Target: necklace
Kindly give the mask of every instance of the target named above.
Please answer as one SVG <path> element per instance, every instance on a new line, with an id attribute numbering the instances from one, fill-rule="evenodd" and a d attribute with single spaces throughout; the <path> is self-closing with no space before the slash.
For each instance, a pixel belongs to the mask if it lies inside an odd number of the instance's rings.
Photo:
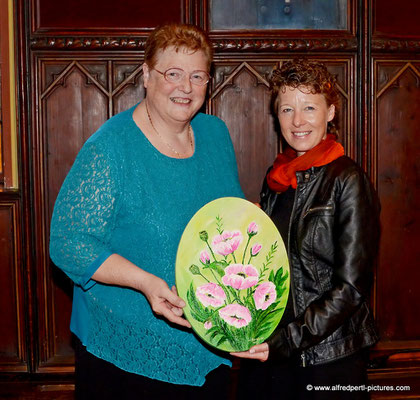
<path id="1" fill-rule="evenodd" d="M 149 122 L 152 127 L 161 141 L 175 154 L 176 154 L 178 158 L 183 158 L 187 156 L 187 153 L 181 154 L 183 153 L 180 153 L 171 146 L 159 133 L 155 127 L 152 121 L 149 111 L 148 107 L 147 100 L 145 102 L 146 110 Z M 189 123 L 188 131 L 191 149 L 193 150 L 193 146 L 192 131 L 191 125 Z"/>

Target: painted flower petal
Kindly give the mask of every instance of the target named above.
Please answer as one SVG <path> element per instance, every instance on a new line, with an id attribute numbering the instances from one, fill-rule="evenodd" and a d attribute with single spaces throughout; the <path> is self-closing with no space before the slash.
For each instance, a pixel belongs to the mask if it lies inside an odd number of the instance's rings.
<path id="1" fill-rule="evenodd" d="M 209 330 L 212 326 L 212 322 L 210 321 L 206 321 L 204 324 L 204 328 L 207 330 Z"/>
<path id="2" fill-rule="evenodd" d="M 264 282 L 256 288 L 253 295 L 255 304 L 257 309 L 261 310 L 265 310 L 276 300 L 277 296 L 276 289 L 275 285 L 271 282 Z"/>
<path id="3" fill-rule="evenodd" d="M 262 247 L 262 245 L 260 244 L 256 244 L 252 246 L 251 250 L 251 254 L 252 256 L 256 256 L 260 251 Z"/>
<path id="4" fill-rule="evenodd" d="M 255 222 L 251 222 L 248 227 L 247 230 L 248 234 L 250 235 L 254 235 L 258 233 L 258 228 L 259 230 L 258 226 Z"/>
<path id="5" fill-rule="evenodd" d="M 223 289 L 218 285 L 211 282 L 200 286 L 196 290 L 196 296 L 205 307 L 210 306 L 217 307 L 222 306 L 226 298 L 226 295 Z"/>
<path id="6" fill-rule="evenodd" d="M 250 311 L 244 306 L 237 304 L 230 304 L 225 307 L 219 310 L 219 314 L 222 319 L 228 324 L 237 328 L 241 328 L 248 325 L 252 319 Z"/>
<path id="7" fill-rule="evenodd" d="M 205 250 L 203 250 L 200 254 L 200 261 L 204 264 L 210 263 L 210 257 L 209 253 Z"/>
<path id="8" fill-rule="evenodd" d="M 225 268 L 225 274 L 222 279 L 223 284 L 234 288 L 240 290 L 246 289 L 256 285 L 258 282 L 259 274 L 257 270 L 254 266 L 250 265 L 236 264 L 232 264 Z"/>
<path id="9" fill-rule="evenodd" d="M 216 235 L 213 239 L 212 244 L 215 251 L 219 254 L 225 256 L 234 252 L 238 248 L 241 243 L 243 239 L 242 233 L 239 231 L 225 231 L 220 235 Z"/>

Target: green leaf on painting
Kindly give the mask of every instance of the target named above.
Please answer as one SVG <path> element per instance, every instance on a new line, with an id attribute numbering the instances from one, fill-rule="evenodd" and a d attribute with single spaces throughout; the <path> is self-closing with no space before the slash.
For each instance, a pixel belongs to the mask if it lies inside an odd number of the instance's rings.
<path id="1" fill-rule="evenodd" d="M 211 269 L 218 273 L 219 276 L 222 277 L 224 276 L 224 271 L 225 267 L 229 264 L 225 261 L 223 260 L 221 261 L 216 261 L 205 265 L 203 269 Z"/>
<path id="2" fill-rule="evenodd" d="M 198 321 L 203 323 L 206 322 L 211 315 L 211 311 L 204 307 L 203 306 L 197 299 L 195 295 L 195 292 L 192 281 L 189 289 L 187 292 L 187 301 L 190 307 L 192 317 Z"/>

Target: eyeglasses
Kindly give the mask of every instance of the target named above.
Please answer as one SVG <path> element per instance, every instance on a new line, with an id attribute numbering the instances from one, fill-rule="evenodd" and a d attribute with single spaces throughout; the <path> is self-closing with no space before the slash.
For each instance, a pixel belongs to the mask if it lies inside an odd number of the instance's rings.
<path id="1" fill-rule="evenodd" d="M 178 68 L 171 68 L 163 72 L 153 68 L 157 72 L 164 76 L 165 80 L 171 83 L 179 83 L 183 80 L 187 73 L 183 70 Z M 198 86 L 202 86 L 206 85 L 209 81 L 211 77 L 207 72 L 199 70 L 193 72 L 189 75 L 189 79 L 191 83 Z"/>

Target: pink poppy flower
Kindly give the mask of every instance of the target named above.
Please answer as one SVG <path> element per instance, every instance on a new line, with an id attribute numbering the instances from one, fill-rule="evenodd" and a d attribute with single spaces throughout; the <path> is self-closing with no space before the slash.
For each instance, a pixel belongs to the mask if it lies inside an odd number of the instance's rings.
<path id="1" fill-rule="evenodd" d="M 257 255 L 260 251 L 262 247 L 262 245 L 260 244 L 254 244 L 256 245 L 252 246 L 251 250 L 251 254 L 253 257 Z"/>
<path id="2" fill-rule="evenodd" d="M 225 268 L 225 274 L 222 279 L 222 281 L 226 286 L 230 286 L 236 289 L 240 290 L 249 288 L 257 284 L 259 275 L 257 269 L 253 266 L 249 264 L 248 265 L 238 264 L 232 264 Z"/>
<path id="3" fill-rule="evenodd" d="M 234 252 L 238 248 L 242 241 L 243 237 L 240 231 L 225 231 L 220 235 L 214 237 L 212 242 L 214 250 L 219 254 L 225 256 Z"/>
<path id="4" fill-rule="evenodd" d="M 196 296 L 201 302 L 205 307 L 210 306 L 218 307 L 222 305 L 226 299 L 226 295 L 223 289 L 218 285 L 211 282 L 200 286 L 196 290 Z"/>
<path id="5" fill-rule="evenodd" d="M 203 250 L 200 254 L 200 259 L 203 264 L 211 263 L 210 262 L 210 257 L 209 253 L 205 250 Z"/>
<path id="6" fill-rule="evenodd" d="M 275 285 L 271 282 L 265 282 L 257 287 L 253 295 L 256 307 L 256 309 L 266 310 L 276 299 L 277 297 Z"/>
<path id="7" fill-rule="evenodd" d="M 248 234 L 251 235 L 256 235 L 258 232 L 258 226 L 255 222 L 251 222 L 248 227 L 247 230 Z"/>
<path id="8" fill-rule="evenodd" d="M 212 322 L 210 321 L 206 321 L 204 324 L 204 328 L 207 330 L 209 330 L 212 326 Z"/>
<path id="9" fill-rule="evenodd" d="M 219 314 L 222 319 L 228 323 L 228 324 L 237 328 L 241 328 L 248 325 L 252 319 L 250 311 L 244 306 L 237 304 L 231 304 L 219 310 Z"/>

